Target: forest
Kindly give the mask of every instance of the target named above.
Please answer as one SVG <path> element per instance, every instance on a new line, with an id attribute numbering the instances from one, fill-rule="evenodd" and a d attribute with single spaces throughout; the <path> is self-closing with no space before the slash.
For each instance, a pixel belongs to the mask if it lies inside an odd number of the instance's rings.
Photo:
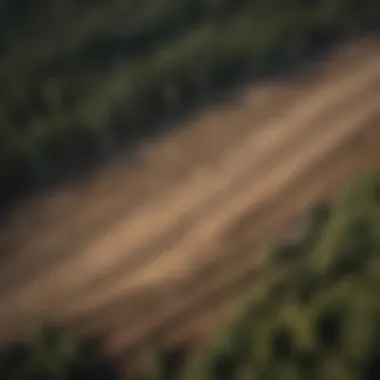
<path id="1" fill-rule="evenodd" d="M 10 200 L 34 189 L 43 188 L 79 173 L 131 146 L 139 139 L 162 132 L 173 118 L 177 118 L 200 103 L 224 91 L 230 86 L 248 78 L 269 74 L 300 61 L 336 39 L 379 27 L 380 5 L 377 0 L 190 0 L 111 0 L 107 1 L 65 0 L 2 0 L 0 5 L 0 200 L 2 205 L 9 204 Z"/>

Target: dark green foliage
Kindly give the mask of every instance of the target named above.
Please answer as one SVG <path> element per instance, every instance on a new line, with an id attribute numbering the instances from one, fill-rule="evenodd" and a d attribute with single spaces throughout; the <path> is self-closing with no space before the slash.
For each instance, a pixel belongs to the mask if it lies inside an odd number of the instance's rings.
<path id="1" fill-rule="evenodd" d="M 377 0 L 315 0 L 311 1 L 279 0 L 270 1 L 228 0 L 152 0 L 130 1 L 119 0 L 101 1 L 61 0 L 46 1 L 7 0 L 0 3 L 0 178 L 2 203 L 26 189 L 46 184 L 81 166 L 85 167 L 144 136 L 157 132 L 158 121 L 177 116 L 192 104 L 229 85 L 246 74 L 262 74 L 285 66 L 307 55 L 336 37 L 355 31 L 379 26 L 380 10 Z"/>
<path id="2" fill-rule="evenodd" d="M 315 324 L 315 337 L 317 345 L 323 348 L 331 348 L 340 344 L 341 330 L 342 320 L 343 316 L 341 311 L 334 307 L 332 307 L 320 311 L 316 319 Z"/>
<path id="3" fill-rule="evenodd" d="M 288 359 L 291 357 L 293 349 L 293 344 L 291 331 L 284 326 L 280 326 L 280 327 L 274 330 L 272 338 L 273 359 L 277 361 Z"/>
<path id="4" fill-rule="evenodd" d="M 186 350 L 182 347 L 170 347 L 157 343 L 151 343 L 145 351 L 145 359 L 142 366 L 144 375 L 147 380 L 171 380 L 176 379 L 185 361 Z"/>
<path id="5" fill-rule="evenodd" d="M 317 202 L 307 211 L 310 216 L 311 226 L 311 232 L 307 242 L 306 241 L 306 246 L 309 247 L 313 246 L 318 240 L 323 231 L 326 227 L 330 217 L 331 213 L 330 208 L 328 204 L 329 203 Z"/>
<path id="6" fill-rule="evenodd" d="M 293 245 L 289 244 L 279 244 L 278 246 L 273 254 L 273 259 L 279 264 L 286 264 L 291 262 L 298 258 L 302 252 L 301 247 L 297 244 Z"/>
<path id="7" fill-rule="evenodd" d="M 65 332 L 59 331 L 53 328 L 44 326 L 38 333 L 30 338 L 27 343 L 19 343 L 6 348 L 0 353 L 0 378 L 6 380 L 90 380 L 116 379 L 116 374 L 115 365 L 101 355 L 93 343 L 75 341 Z"/>

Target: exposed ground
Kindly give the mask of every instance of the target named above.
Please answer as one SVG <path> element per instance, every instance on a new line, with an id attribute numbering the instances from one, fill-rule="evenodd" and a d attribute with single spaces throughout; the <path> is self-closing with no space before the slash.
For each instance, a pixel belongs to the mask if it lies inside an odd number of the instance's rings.
<path id="1" fill-rule="evenodd" d="M 101 333 L 106 335 L 106 349 L 114 355 L 121 355 L 129 348 L 144 341 L 153 333 L 174 341 L 186 340 L 215 325 L 216 318 L 229 314 L 230 308 L 256 278 L 261 244 L 290 224 L 306 204 L 317 197 L 327 195 L 346 174 L 357 168 L 380 163 L 380 40 L 367 38 L 343 46 L 295 77 L 257 84 L 245 89 L 234 101 L 207 110 L 188 121 L 183 131 L 143 145 L 136 153 L 132 164 L 122 162 L 103 168 L 92 178 L 72 187 L 67 186 L 20 206 L 1 233 L 0 250 L 6 254 L 0 269 L 0 338 L 4 340 L 16 337 L 28 323 L 44 318 L 71 326 L 83 334 Z"/>

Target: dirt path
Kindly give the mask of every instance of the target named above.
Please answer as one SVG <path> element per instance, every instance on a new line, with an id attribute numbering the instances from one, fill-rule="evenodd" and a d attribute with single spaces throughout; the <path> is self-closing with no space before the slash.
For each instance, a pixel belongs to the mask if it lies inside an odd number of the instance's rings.
<path id="1" fill-rule="evenodd" d="M 72 250 L 72 242 L 78 239 L 89 239 L 87 235 L 103 229 L 105 223 L 111 225 L 127 211 L 131 213 L 131 205 L 136 206 L 154 194 L 156 196 L 181 177 L 218 156 L 227 149 L 238 145 L 255 124 L 260 126 L 263 120 L 280 115 L 303 95 L 308 96 L 310 86 L 319 83 L 328 83 L 330 79 L 350 73 L 363 61 L 362 55 L 369 58 L 375 46 L 373 41 L 360 41 L 335 53 L 331 62 L 319 68 L 318 72 L 307 76 L 308 82 L 302 84 L 302 78 L 290 83 L 263 84 L 247 91 L 237 105 L 217 109 L 201 115 L 188 123 L 180 133 L 153 144 L 140 151 L 142 164 L 129 169 L 121 164 L 100 171 L 96 178 L 85 185 L 83 189 L 63 189 L 43 198 L 29 207 L 20 208 L 20 212 L 15 215 L 13 222 L 0 241 L 1 246 L 17 251 L 18 255 L 25 259 L 33 253 L 33 257 L 44 252 L 50 255 L 58 248 L 62 250 Z"/>
<path id="2" fill-rule="evenodd" d="M 175 303 L 171 302 L 171 307 L 161 305 L 158 313 L 150 313 L 148 320 L 144 320 L 141 315 L 136 315 L 135 319 L 122 321 L 124 326 L 134 326 L 129 332 L 140 336 L 142 331 L 148 332 L 154 324 L 172 326 L 175 316 L 182 318 L 193 315 L 190 310 L 198 308 L 200 304 L 200 300 L 205 298 L 209 299 L 219 292 L 226 293 L 228 288 L 233 289 L 234 282 L 241 282 L 244 274 L 248 272 L 248 277 L 256 270 L 257 256 L 253 255 L 254 245 L 254 240 L 264 236 L 278 223 L 283 224 L 285 220 L 290 220 L 295 215 L 288 212 L 297 208 L 300 201 L 305 201 L 305 195 L 297 189 L 304 190 L 305 186 L 303 183 L 305 175 L 304 168 L 297 170 L 299 165 L 295 159 L 292 160 L 294 164 L 292 170 L 291 159 L 287 162 L 289 172 L 282 170 L 278 176 L 277 170 L 273 170 L 272 179 L 268 179 L 267 184 L 271 190 L 270 182 L 275 190 L 271 195 L 267 187 L 262 188 L 267 197 L 262 197 L 260 207 L 266 208 L 258 226 L 252 230 L 250 245 L 242 245 L 242 241 L 237 241 L 231 255 L 224 255 L 218 250 L 219 257 L 215 258 L 211 266 L 213 273 L 208 272 L 202 282 L 197 275 L 192 274 L 196 279 L 190 285 L 191 291 L 187 292 L 186 296 L 178 297 Z M 322 164 L 324 159 L 331 156 L 332 152 L 326 152 L 326 156 L 318 154 L 316 148 L 312 149 L 307 145 L 303 148 L 308 151 L 311 158 L 313 152 L 315 161 L 310 161 L 306 173 L 316 171 L 316 167 Z M 120 331 L 116 332 L 111 345 L 121 348 L 128 342 Z M 349 138 L 339 143 L 339 148 L 343 148 L 350 140 Z M 246 252 L 246 256 L 235 251 L 239 248 Z M 175 265 L 183 265 L 183 263 L 173 262 L 171 267 L 175 269 Z M 281 183 L 281 178 L 287 180 L 277 187 L 276 183 Z M 293 207 L 283 207 L 288 201 Z M 350 138 L 356 138 L 357 134 L 353 133 Z M 275 202 L 276 206 L 272 207 L 271 202 Z M 113 323 L 111 327 L 115 328 L 117 324 Z M 327 140 L 320 139 L 321 144 Z M 380 116 L 377 120 L 380 124 Z M 298 152 L 300 158 L 302 152 Z M 310 189 L 307 195 L 310 196 Z M 357 125 L 354 121 L 352 125 Z M 241 197 L 239 203 L 243 201 Z M 207 254 L 207 250 L 202 253 Z M 102 302 L 107 302 L 104 298 Z M 307 157 L 307 154 L 301 156 Z M 131 340 L 137 339 L 132 337 Z M 376 100 L 380 101 L 380 97 Z"/>
<path id="3" fill-rule="evenodd" d="M 309 130 L 307 139 L 301 134 L 293 138 L 291 143 L 285 144 L 275 157 L 276 159 L 260 168 L 265 171 L 263 175 L 260 170 L 255 176 L 252 170 L 251 176 L 246 175 L 243 181 L 239 181 L 221 197 L 216 196 L 205 205 L 192 226 L 188 226 L 188 231 L 174 238 L 172 243 L 168 242 L 168 247 L 159 250 L 156 243 L 156 250 L 152 250 L 154 257 L 145 267 L 141 265 L 137 273 L 131 271 L 131 264 L 119 266 L 106 276 L 98 276 L 94 282 L 90 282 L 92 297 L 88 291 L 88 280 L 82 277 L 81 281 L 86 281 L 86 291 L 78 294 L 78 287 L 75 287 L 75 298 L 80 300 L 76 307 L 82 310 L 94 307 L 114 297 L 118 297 L 131 287 L 165 279 L 173 273 L 177 277 L 181 277 L 203 262 L 202 260 L 210 261 L 210 252 L 217 250 L 215 244 L 223 234 L 222 231 L 249 207 L 260 207 L 283 192 L 287 185 L 287 181 L 291 182 L 298 176 L 308 170 L 315 161 L 335 148 L 336 141 L 341 140 L 343 144 L 352 134 L 356 134 L 358 129 L 362 129 L 361 122 L 372 116 L 372 112 L 376 111 L 380 100 L 380 86 L 374 99 L 364 97 L 365 106 L 361 109 L 351 106 L 350 112 L 342 119 L 333 119 L 323 125 L 316 123 L 313 131 Z M 64 312 L 68 313 L 76 306 L 71 298 L 70 307 Z M 348 129 L 351 125 L 352 130 L 350 134 Z M 301 143 L 302 149 L 297 149 Z M 344 132 L 345 138 L 341 138 Z M 156 256 L 158 250 L 160 255 Z"/>
<path id="4" fill-rule="evenodd" d="M 7 229 L 1 235 L 1 247 L 9 249 L 10 258 L 0 267 L 0 338 L 5 339 L 16 335 L 27 322 L 44 317 L 73 326 L 82 333 L 105 332 L 109 334 L 108 349 L 116 354 L 147 336 L 152 331 L 166 331 L 167 327 L 184 331 L 188 319 L 225 299 L 230 300 L 251 283 L 257 269 L 257 257 L 249 252 L 292 219 L 301 206 L 328 186 L 354 165 L 347 157 L 347 146 L 357 149 L 353 142 L 363 134 L 377 136 L 380 128 L 380 50 L 378 41 L 366 40 L 335 53 L 329 62 L 321 63 L 310 82 L 300 78 L 293 83 L 261 84 L 259 88 L 245 93 L 240 103 L 220 110 L 215 109 L 188 123 L 192 127 L 141 150 L 138 165 L 128 170 L 116 165 L 79 189 L 63 191 L 17 213 Z M 249 228 L 240 221 L 249 212 L 252 216 Z M 236 253 L 238 248 L 246 253 Z"/>
<path id="5" fill-rule="evenodd" d="M 350 95 L 355 103 L 363 91 L 367 93 L 369 84 L 373 82 L 373 70 L 378 70 L 378 62 L 369 60 L 364 66 L 358 68 L 358 74 L 349 80 L 343 79 L 333 84 L 328 83 L 323 90 L 301 102 L 290 113 L 262 126 L 259 130 L 254 129 L 245 139 L 244 144 L 236 145 L 235 150 L 224 155 L 215 165 L 206 167 L 181 181 L 170 192 L 170 189 L 160 197 L 154 199 L 139 208 L 117 223 L 101 237 L 88 247 L 79 249 L 80 256 L 74 251 L 69 254 L 75 257 L 66 264 L 66 271 L 60 254 L 59 272 L 64 274 L 60 276 L 53 270 L 49 274 L 57 284 L 66 282 L 73 265 L 80 267 L 87 271 L 91 271 L 88 276 L 83 270 L 78 281 L 86 283 L 89 275 L 99 274 L 99 268 L 108 269 L 110 265 L 115 266 L 120 265 L 120 260 L 124 260 L 125 253 L 140 249 L 137 254 L 139 262 L 142 256 L 141 251 L 146 251 L 146 247 L 140 248 L 141 241 L 147 241 L 152 250 L 157 251 L 157 247 L 166 235 L 174 226 L 195 213 L 194 208 L 202 210 L 209 204 L 211 199 L 217 203 L 216 197 L 218 192 L 227 192 L 233 183 L 240 187 L 242 177 L 244 182 L 256 168 L 265 173 L 265 158 L 270 157 L 276 157 L 277 149 L 284 146 L 303 130 L 307 130 L 308 119 L 315 117 L 322 118 L 320 124 L 329 112 L 336 112 L 337 106 L 348 106 L 344 102 Z M 35 255 L 32 254 L 35 267 L 37 263 Z M 343 103 L 338 95 L 344 93 Z M 327 109 L 319 112 L 324 105 Z M 86 264 L 86 260 L 91 261 L 91 265 Z M 46 288 L 56 287 L 46 284 Z M 297 136 L 301 141 L 304 136 Z M 8 273 L 14 272 L 9 268 Z M 57 255 L 50 252 L 50 256 Z"/>

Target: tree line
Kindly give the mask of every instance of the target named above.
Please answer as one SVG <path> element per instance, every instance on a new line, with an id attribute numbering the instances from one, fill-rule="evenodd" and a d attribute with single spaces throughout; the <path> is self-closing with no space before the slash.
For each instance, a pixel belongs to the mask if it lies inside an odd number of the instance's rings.
<path id="1" fill-rule="evenodd" d="M 180 115 L 203 99 L 237 81 L 245 75 L 261 75 L 301 59 L 333 39 L 343 35 L 379 27 L 380 9 L 378 0 L 190 0 L 90 1 L 82 0 L 14 0 L 0 2 L 0 200 L 3 205 L 18 194 L 30 189 L 47 186 L 57 180 L 115 154 L 119 149 L 126 149 L 140 138 L 161 132 L 162 121 Z"/>

